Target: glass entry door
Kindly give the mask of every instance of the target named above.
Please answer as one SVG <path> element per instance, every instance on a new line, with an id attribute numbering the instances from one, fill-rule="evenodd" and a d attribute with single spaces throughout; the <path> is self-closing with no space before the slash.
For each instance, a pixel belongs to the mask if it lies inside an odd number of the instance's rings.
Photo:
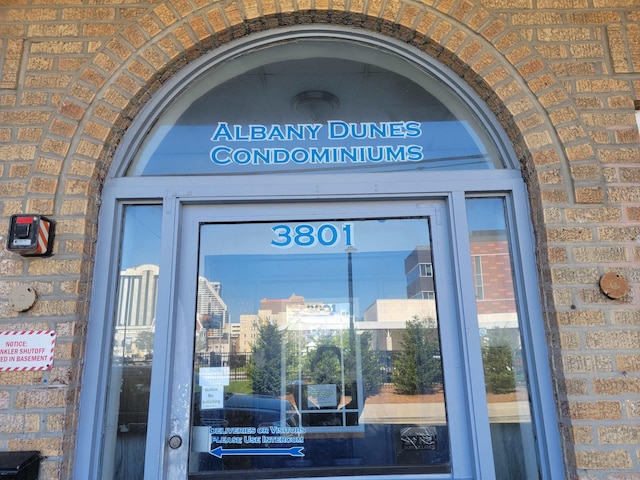
<path id="1" fill-rule="evenodd" d="M 168 448 L 169 478 L 300 478 L 324 476 L 377 475 L 389 476 L 424 474 L 451 478 L 454 463 L 453 442 L 465 423 L 464 403 L 450 400 L 459 396 L 461 381 L 455 373 L 445 375 L 457 355 L 448 248 L 441 203 L 386 202 L 382 203 L 217 207 L 185 206 L 180 238 L 179 309 L 175 324 L 176 345 L 172 401 L 173 435 Z"/>

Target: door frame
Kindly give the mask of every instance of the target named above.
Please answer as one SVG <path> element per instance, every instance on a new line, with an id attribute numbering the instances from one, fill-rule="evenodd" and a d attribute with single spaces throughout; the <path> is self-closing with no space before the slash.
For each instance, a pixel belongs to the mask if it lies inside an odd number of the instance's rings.
<path id="1" fill-rule="evenodd" d="M 181 213 L 185 206 L 201 204 L 216 205 L 251 203 L 298 202 L 303 206 L 310 201 L 371 201 L 383 198 L 420 200 L 445 199 L 447 207 L 446 215 L 451 243 L 452 272 L 458 280 L 454 286 L 458 303 L 456 307 L 464 327 L 460 329 L 461 346 L 468 357 L 461 358 L 460 369 L 482 356 L 472 324 L 477 321 L 467 230 L 465 202 L 467 192 L 505 197 L 507 201 L 513 252 L 514 273 L 518 286 L 518 303 L 524 315 L 523 339 L 528 350 L 527 368 L 530 373 L 532 411 L 539 442 L 543 478 L 561 478 L 563 469 L 544 327 L 541 316 L 534 251 L 533 234 L 529 218 L 526 190 L 518 172 L 510 170 L 481 172 L 398 172 L 385 174 L 384 179 L 375 174 L 323 175 L 321 179 L 314 175 L 271 176 L 268 183 L 261 177 L 225 178 L 146 178 L 143 186 L 136 178 L 111 179 L 105 187 L 99 229 L 110 234 L 100 236 L 97 247 L 95 272 L 86 350 L 75 469 L 79 478 L 99 478 L 105 404 L 112 332 L 115 313 L 119 242 L 123 207 L 130 204 L 163 204 L 163 218 L 155 352 L 166 352 L 162 360 L 155 354 L 152 376 L 152 385 L 172 381 L 170 374 L 171 358 L 183 352 L 174 351 L 169 318 L 182 307 L 171 299 L 176 287 L 176 273 L 181 267 L 176 256 L 181 247 Z M 174 420 L 168 411 L 169 393 L 166 389 L 160 398 L 155 398 L 150 414 L 155 419 L 149 423 L 146 465 L 147 478 L 157 478 L 156 473 L 167 469 L 166 442 Z M 464 388 L 468 398 L 472 398 L 468 429 L 475 439 L 490 438 L 483 375 L 465 376 Z M 490 442 L 475 441 L 470 453 L 471 463 L 469 478 L 480 478 L 482 472 L 493 472 L 493 458 Z"/>
<path id="2" fill-rule="evenodd" d="M 375 218 L 430 217 L 433 262 L 436 273 L 436 289 L 440 288 L 442 300 L 437 296 L 438 315 L 448 320 L 440 324 L 441 343 L 447 346 L 442 351 L 444 373 L 446 381 L 447 411 L 450 444 L 458 447 L 451 450 L 452 468 L 455 468 L 455 478 L 466 478 L 471 475 L 473 461 L 465 452 L 470 452 L 474 443 L 469 429 L 471 413 L 467 406 L 478 402 L 457 402 L 453 399 L 466 397 L 463 370 L 454 366 L 465 353 L 461 351 L 458 327 L 457 294 L 450 287 L 455 285 L 451 259 L 450 242 L 445 200 L 400 198 L 380 200 L 348 201 L 333 201 L 259 204 L 253 203 L 217 204 L 211 205 L 182 203 L 180 218 L 178 253 L 176 260 L 177 293 L 173 310 L 175 317 L 173 328 L 169 327 L 168 336 L 174 337 L 173 362 L 166 358 L 165 363 L 169 369 L 160 388 L 169 387 L 170 420 L 164 439 L 177 435 L 184 439 L 183 446 L 177 449 L 165 448 L 165 474 L 162 478 L 186 478 L 186 466 L 188 462 L 190 421 L 189 412 L 191 405 L 184 402 L 185 397 L 191 399 L 198 263 L 198 245 L 200 225 L 208 223 L 250 223 L 260 221 L 286 222 L 300 220 L 313 222 L 334 218 Z M 383 476 L 374 477 L 381 480 L 395 478 L 399 475 Z M 444 476 L 432 475 L 427 478 L 451 478 L 450 474 Z M 150 431 L 149 439 L 162 437 L 161 432 L 156 436 Z M 181 372 L 190 371 L 186 383 Z M 469 379 L 478 377 L 477 373 L 468 372 Z M 162 472 L 153 473 L 160 479 Z M 155 448 L 162 448 L 158 441 Z M 480 361 L 469 364 L 481 365 Z M 459 446 L 469 443 L 464 449 Z"/>

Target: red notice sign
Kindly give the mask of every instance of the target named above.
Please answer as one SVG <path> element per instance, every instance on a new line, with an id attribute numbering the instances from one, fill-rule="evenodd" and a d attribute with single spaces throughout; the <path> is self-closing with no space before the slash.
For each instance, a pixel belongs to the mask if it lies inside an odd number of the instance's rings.
<path id="1" fill-rule="evenodd" d="M 0 332 L 0 371 L 24 371 L 47 370 L 51 369 L 53 365 L 53 360 L 56 337 L 56 331 L 42 330 L 40 331 L 12 331 Z"/>

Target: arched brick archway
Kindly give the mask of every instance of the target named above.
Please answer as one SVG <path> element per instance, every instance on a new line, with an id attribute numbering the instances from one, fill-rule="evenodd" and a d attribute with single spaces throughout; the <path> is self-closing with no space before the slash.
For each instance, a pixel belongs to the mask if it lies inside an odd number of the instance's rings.
<path id="1" fill-rule="evenodd" d="M 527 182 L 540 246 L 544 245 L 542 207 L 546 202 L 577 200 L 594 193 L 571 176 L 568 161 L 590 170 L 597 179 L 601 174 L 576 111 L 564 89 L 523 36 L 509 30 L 503 21 L 483 8 L 463 3 L 455 9 L 449 1 L 434 2 L 430 7 L 411 2 L 388 2 L 383 10 L 378 2 L 352 2 L 349 9 L 328 6 L 325 2 L 299 2 L 299 9 L 266 1 L 250 7 L 239 2 L 223 2 L 192 11 L 176 0 L 162 3 L 138 15 L 136 19 L 116 33 L 112 40 L 97 50 L 91 61 L 84 65 L 60 102 L 47 139 L 42 144 L 40 157 L 47 158 L 46 145 L 65 135 L 69 140 L 70 147 L 64 163 L 56 197 L 80 195 L 89 199 L 87 221 L 83 226 L 87 240 L 79 250 L 86 265 L 85 294 L 88 298 L 93 244 L 100 191 L 123 135 L 139 111 L 167 79 L 191 61 L 222 45 L 255 32 L 301 24 L 330 24 L 376 32 L 410 44 L 452 69 L 471 86 L 488 105 L 510 138 Z M 71 432 L 77 417 L 70 411 L 66 421 Z M 570 135 L 571 147 L 564 150 L 558 145 Z M 542 275 L 548 270 L 543 255 L 539 260 Z M 56 212 L 63 223 L 66 212 Z M 78 343 L 83 343 L 82 333 L 78 332 Z M 78 402 L 70 400 L 71 409 Z"/>

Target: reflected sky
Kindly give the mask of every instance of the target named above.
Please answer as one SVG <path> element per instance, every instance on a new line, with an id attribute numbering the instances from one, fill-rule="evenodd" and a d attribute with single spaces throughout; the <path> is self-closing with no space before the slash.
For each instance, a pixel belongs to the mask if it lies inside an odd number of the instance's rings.
<path id="1" fill-rule="evenodd" d="M 123 270 L 135 266 L 145 264 L 158 264 L 162 213 L 162 207 L 158 205 L 135 205 L 128 206 L 125 212 L 125 220 L 127 227 L 123 241 L 121 265 Z M 471 231 L 480 230 L 506 230 L 503 199 L 499 198 L 479 198 L 467 200 L 467 217 Z M 259 253 L 258 249 L 252 249 L 247 234 L 228 242 L 223 252 L 232 255 Z M 355 233 L 354 241 L 359 252 L 372 251 L 378 250 L 371 240 L 375 239 L 375 235 L 360 234 L 360 230 Z M 403 245 L 400 240 L 394 248 L 390 243 L 385 247 L 389 249 L 398 248 L 405 252 L 410 252 L 418 243 L 411 246 Z M 217 251 L 206 246 L 204 239 L 202 256 L 215 255 Z M 339 256 L 344 252 L 344 247 L 335 246 L 333 252 Z M 405 235 L 396 230 L 392 238 L 386 240 L 399 239 Z M 277 253 L 297 254 L 293 249 L 284 249 Z M 204 273 L 204 262 L 200 267 L 200 271 Z M 155 241 L 147 241 L 151 236 Z"/>
<path id="2" fill-rule="evenodd" d="M 407 299 L 407 285 L 404 260 L 418 246 L 430 245 L 428 220 L 424 218 L 407 219 L 339 221 L 332 222 L 288 223 L 209 224 L 201 226 L 201 274 L 211 281 L 221 282 L 223 299 L 227 304 L 232 321 L 239 321 L 240 314 L 257 314 L 261 299 L 286 299 L 294 295 L 303 296 L 307 302 L 347 303 L 349 298 L 349 260 L 345 235 L 335 236 L 327 233 L 322 241 L 306 247 L 297 245 L 294 238 L 288 248 L 274 247 L 273 242 L 284 243 L 280 234 L 283 226 L 289 227 L 294 237 L 296 231 L 308 232 L 307 227 L 300 230 L 300 226 L 312 226 L 316 232 L 333 225 L 338 232 L 346 224 L 350 225 L 352 233 L 352 274 L 355 316 L 361 318 L 364 310 L 373 304 L 376 299 Z M 299 243 L 306 243 L 310 240 L 305 232 Z"/>

